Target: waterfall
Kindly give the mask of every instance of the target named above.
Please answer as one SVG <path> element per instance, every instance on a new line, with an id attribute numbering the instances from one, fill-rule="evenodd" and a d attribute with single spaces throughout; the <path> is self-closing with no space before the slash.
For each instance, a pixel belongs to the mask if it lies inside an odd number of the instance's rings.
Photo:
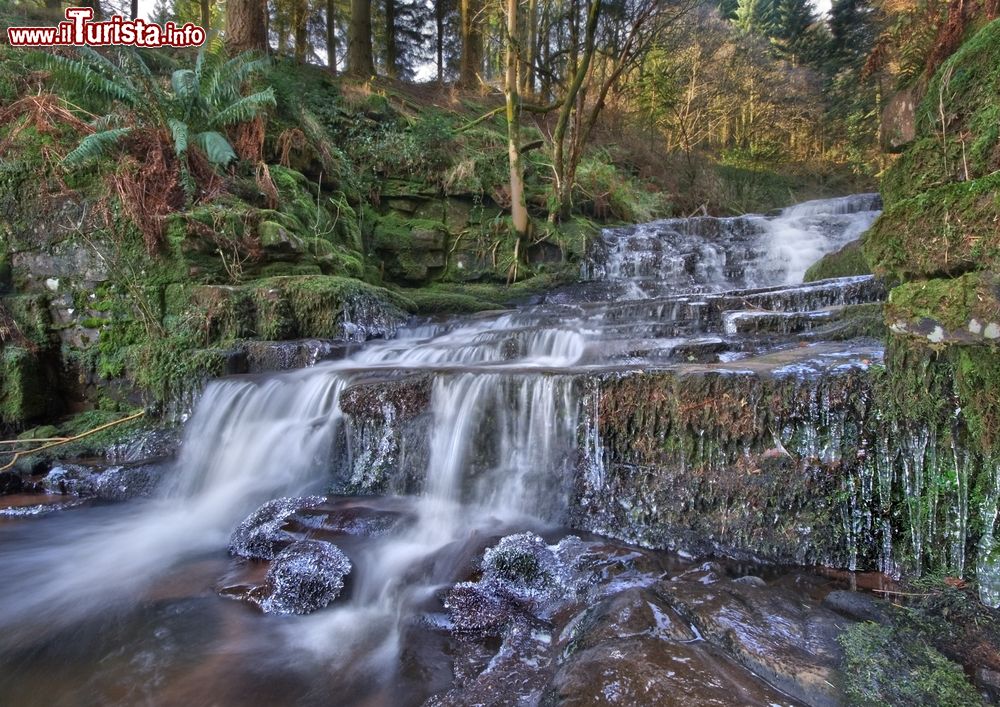
<path id="1" fill-rule="evenodd" d="M 635 227 L 613 228 L 605 231 L 584 266 L 583 272 L 586 279 L 616 283 L 619 296 L 634 299 L 687 291 L 718 291 L 741 288 L 792 284 L 801 282 L 807 268 L 825 254 L 836 251 L 865 232 L 879 214 L 880 200 L 878 194 L 863 194 L 835 199 L 811 201 L 786 208 L 773 215 L 752 215 L 724 218 L 706 217 L 662 220 Z"/>
<path id="2" fill-rule="evenodd" d="M 353 388 L 419 376 L 430 377 L 426 432 L 422 432 L 427 459 L 401 525 L 355 550 L 349 595 L 310 617 L 287 618 L 285 640 L 340 668 L 354 669 L 360 653 L 376 672 L 390 672 L 398 659 L 401 630 L 436 591 L 467 574 L 469 558 L 446 551 L 516 529 L 543 528 L 566 520 L 574 474 L 579 467 L 601 486 L 609 468 L 597 425 L 600 392 L 580 384 L 585 375 L 653 368 L 690 359 L 722 364 L 761 347 L 760 334 L 729 314 L 733 310 L 826 308 L 876 300 L 881 287 L 864 277 L 790 290 L 786 284 L 801 280 L 807 262 L 854 239 L 876 215 L 877 200 L 866 196 L 800 205 L 770 216 L 678 219 L 607 231 L 595 247 L 587 270 L 591 281 L 607 290 L 567 290 L 548 302 L 514 311 L 434 322 L 413 322 L 389 340 L 370 342 L 344 359 L 276 375 L 218 380 L 208 384 L 189 421 L 171 479 L 156 498 L 103 513 L 101 523 L 74 530 L 61 545 L 0 549 L 7 571 L 0 597 L 0 644 L 15 644 L 42 614 L 52 630 L 135 599 L 180 562 L 223 549 L 234 526 L 261 504 L 276 497 L 327 492 L 334 471 L 374 462 L 389 465 L 393 442 L 386 430 L 367 430 L 365 439 L 347 439 L 357 428 L 342 406 Z M 807 330 L 813 320 L 808 313 L 782 324 L 775 338 Z M 734 294 L 727 291 L 741 287 L 765 288 Z M 400 424 L 389 409 L 384 424 Z"/>

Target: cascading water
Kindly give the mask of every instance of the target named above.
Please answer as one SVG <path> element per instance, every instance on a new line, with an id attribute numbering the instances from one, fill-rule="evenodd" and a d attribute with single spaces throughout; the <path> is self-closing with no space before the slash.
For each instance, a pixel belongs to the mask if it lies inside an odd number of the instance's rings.
<path id="1" fill-rule="evenodd" d="M 791 207 L 774 216 L 680 219 L 608 231 L 594 248 L 583 287 L 552 296 L 544 304 L 508 313 L 405 327 L 392 340 L 370 343 L 348 358 L 270 377 L 222 379 L 208 385 L 191 417 L 172 477 L 156 499 L 123 509 L 89 508 L 100 520 L 51 549 L 24 537 L 19 546 L 0 545 L 0 560 L 8 570 L 0 586 L 0 649 L 12 649 L 38 628 L 33 618 L 43 614 L 52 633 L 156 592 L 156 584 L 177 567 L 220 551 L 236 523 L 266 500 L 325 491 L 329 470 L 362 464 L 388 452 L 368 448 L 389 438 L 344 439 L 355 429 L 342 408 L 343 396 L 356 385 L 431 375 L 426 460 L 417 496 L 406 501 L 403 521 L 388 532 L 348 548 L 354 567 L 349 595 L 314 616 L 259 621 L 295 656 L 314 655 L 333 672 L 358 671 L 352 699 L 379 695 L 390 704 L 399 695 L 379 691 L 398 673 L 404 635 L 440 589 L 462 579 L 474 552 L 506 530 L 543 529 L 567 521 L 571 481 L 578 464 L 601 483 L 603 446 L 595 431 L 596 403 L 581 392 L 581 377 L 596 371 L 643 369 L 681 360 L 727 361 L 768 346 L 767 338 L 738 326 L 727 312 L 761 306 L 811 310 L 877 300 L 882 290 L 867 277 L 788 290 L 813 260 L 858 236 L 876 216 L 877 196 L 866 195 Z M 813 325 L 807 316 L 784 328 L 807 333 Z M 725 291 L 739 287 L 763 288 L 734 295 Z M 351 452 L 353 464 L 336 457 Z"/>
<path id="2" fill-rule="evenodd" d="M 866 231 L 878 215 L 881 204 L 878 194 L 864 194 L 836 199 L 807 202 L 787 208 L 772 216 L 754 215 L 725 218 L 706 217 L 662 220 L 636 227 L 609 229 L 597 244 L 584 268 L 584 278 L 610 282 L 618 286 L 616 295 L 636 299 L 674 294 L 687 291 L 712 291 L 800 283 L 808 267 L 824 255 L 837 250 Z"/>

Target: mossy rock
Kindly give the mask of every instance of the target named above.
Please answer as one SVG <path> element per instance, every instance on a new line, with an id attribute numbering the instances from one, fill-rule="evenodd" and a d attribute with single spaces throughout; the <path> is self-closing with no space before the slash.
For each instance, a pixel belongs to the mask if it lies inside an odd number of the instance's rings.
<path id="1" fill-rule="evenodd" d="M 962 707 L 983 703 L 975 689 L 966 679 L 961 666 L 949 660 L 914 632 L 900 632 L 891 627 L 868 623 L 853 625 L 838 638 L 844 650 L 844 672 L 849 703 L 853 705 L 885 705 L 898 706 L 923 704 L 944 707 Z"/>
<path id="2" fill-rule="evenodd" d="M 53 340 L 52 335 L 53 327 L 51 314 L 49 310 L 49 295 L 19 295 L 0 298 L 0 314 L 5 313 L 12 318 L 21 337 L 35 347 L 43 349 L 51 345 Z"/>
<path id="3" fill-rule="evenodd" d="M 966 344 L 987 343 L 1000 344 L 1000 278 L 994 273 L 975 272 L 951 279 L 942 278 L 912 282 L 901 285 L 892 291 L 886 309 L 886 320 L 894 333 L 926 338 L 931 343 L 961 343 Z"/>
<path id="4" fill-rule="evenodd" d="M 918 195 L 927 190 L 964 180 L 965 176 L 962 155 L 962 144 L 957 140 L 943 144 L 939 137 L 932 136 L 918 139 L 906 149 L 883 175 L 881 180 L 880 191 L 885 206 L 890 207 L 904 200 Z"/>
<path id="5" fill-rule="evenodd" d="M 404 219 L 392 213 L 379 219 L 373 230 L 372 245 L 375 255 L 382 263 L 386 278 L 396 282 L 410 284 L 423 284 L 443 273 L 447 260 L 446 248 L 448 236 L 447 228 L 443 222 L 424 219 Z"/>
<path id="6" fill-rule="evenodd" d="M 292 254 L 302 254 L 305 250 L 305 245 L 300 237 L 286 226 L 274 221 L 264 221 L 259 224 L 257 231 L 261 246 L 269 256 L 282 256 Z"/>
<path id="7" fill-rule="evenodd" d="M 403 291 L 404 295 L 413 302 L 417 313 L 427 315 L 473 313 L 501 309 L 502 305 L 496 302 L 482 299 L 471 295 L 457 292 L 444 292 L 432 289 L 418 288 Z"/>
<path id="8" fill-rule="evenodd" d="M 44 366 L 38 355 L 24 348 L 16 346 L 4 346 L 0 352 L 0 422 L 18 425 L 47 413 L 48 408 L 48 383 Z"/>
<path id="9" fill-rule="evenodd" d="M 916 110 L 916 130 L 917 140 L 887 172 L 883 179 L 883 196 L 887 206 L 891 206 L 931 188 L 955 181 L 976 180 L 1000 169 L 1000 19 L 985 26 L 961 46 L 938 70 L 929 85 L 924 98 Z"/>
<path id="10" fill-rule="evenodd" d="M 871 274 L 871 268 L 865 258 L 861 241 L 857 240 L 847 244 L 838 251 L 825 255 L 807 270 L 803 280 L 807 283 L 826 279 Z"/>
<path id="11" fill-rule="evenodd" d="M 953 276 L 976 269 L 1000 271 L 1000 194 L 1000 172 L 973 181 L 950 184 L 932 189 L 888 207 L 865 236 L 864 255 L 876 274 L 906 280 L 918 277 Z"/>

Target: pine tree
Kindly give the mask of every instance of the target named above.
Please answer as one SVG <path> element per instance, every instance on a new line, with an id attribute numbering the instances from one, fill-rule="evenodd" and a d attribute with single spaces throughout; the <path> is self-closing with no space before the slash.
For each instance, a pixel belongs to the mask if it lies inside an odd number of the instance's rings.
<path id="1" fill-rule="evenodd" d="M 796 64 L 802 64 L 810 59 L 815 41 L 815 36 L 811 29 L 816 19 L 809 0 L 778 0 L 776 8 L 776 23 L 773 40 L 778 55 Z"/>
<path id="2" fill-rule="evenodd" d="M 739 4 L 739 0 L 718 0 L 717 4 L 719 11 L 721 17 L 728 20 L 735 20 L 736 15 Z"/>
<path id="3" fill-rule="evenodd" d="M 735 24 L 743 33 L 749 34 L 753 33 L 762 36 L 772 36 L 777 25 L 777 14 L 774 0 L 740 0 L 736 11 Z"/>
<path id="4" fill-rule="evenodd" d="M 844 68 L 857 68 L 869 54 L 875 37 L 875 30 L 873 20 L 873 9 L 867 0 L 833 0 L 830 16 L 831 50 L 831 59 L 835 71 Z"/>

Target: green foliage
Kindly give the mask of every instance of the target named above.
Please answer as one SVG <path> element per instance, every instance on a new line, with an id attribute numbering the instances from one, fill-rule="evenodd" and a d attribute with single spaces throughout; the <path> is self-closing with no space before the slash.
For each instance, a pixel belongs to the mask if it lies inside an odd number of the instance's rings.
<path id="1" fill-rule="evenodd" d="M 979 695 L 966 679 L 961 667 L 950 661 L 919 637 L 909 632 L 901 634 L 891 628 L 871 623 L 859 623 L 848 629 L 839 639 L 844 649 L 844 671 L 847 697 L 852 705 L 879 705 L 906 706 L 924 704 L 945 707 L 964 707 L 981 703 Z"/>
<path id="2" fill-rule="evenodd" d="M 45 62 L 59 83 L 67 90 L 90 101 L 100 101 L 107 112 L 95 122 L 96 132 L 86 137 L 63 161 L 70 169 L 82 167 L 110 154 L 137 130 L 168 133 L 181 170 L 183 184 L 188 198 L 192 198 L 195 190 L 187 154 L 193 145 L 216 167 L 225 167 L 236 158 L 235 150 L 221 130 L 251 120 L 275 105 L 274 91 L 269 88 L 242 96 L 243 85 L 266 68 L 266 60 L 245 53 L 228 59 L 220 42 L 199 51 L 194 69 L 178 69 L 172 73 L 169 91 L 163 87 L 137 51 L 122 50 L 116 56 L 117 62 L 86 47 L 80 48 L 76 58 L 46 54 Z"/>
<path id="3" fill-rule="evenodd" d="M 606 154 L 595 154 L 583 159 L 578 167 L 574 201 L 575 206 L 588 216 L 601 220 L 614 220 L 631 223 L 639 223 L 649 221 L 667 212 L 662 195 L 645 187 L 632 178 L 622 174 Z"/>
<path id="4" fill-rule="evenodd" d="M 738 0 L 735 16 L 735 24 L 744 33 L 755 33 L 766 37 L 776 30 L 778 21 L 778 16 L 776 4 L 773 0 Z"/>

